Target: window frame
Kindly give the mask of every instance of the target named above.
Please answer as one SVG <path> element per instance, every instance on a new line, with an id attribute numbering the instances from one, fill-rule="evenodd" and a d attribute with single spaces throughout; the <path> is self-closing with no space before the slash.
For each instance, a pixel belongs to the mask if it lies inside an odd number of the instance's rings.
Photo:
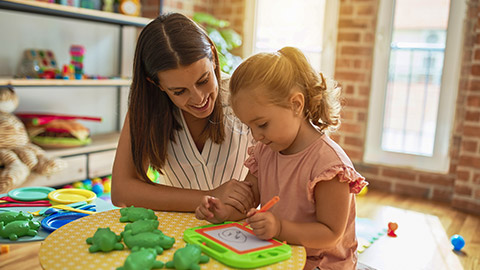
<path id="1" fill-rule="evenodd" d="M 466 14 L 466 1 L 450 0 L 450 6 L 442 76 L 433 153 L 431 157 L 418 155 L 385 151 L 381 148 L 384 117 L 386 88 L 388 81 L 388 69 L 394 16 L 395 0 L 379 1 L 379 4 L 371 82 L 371 88 L 365 144 L 364 162 L 374 164 L 415 169 L 423 171 L 439 173 L 448 173 L 450 165 L 450 158 L 449 151 L 453 128 L 457 100 L 463 48 L 463 25 Z"/>
<path id="2" fill-rule="evenodd" d="M 336 51 L 338 27 L 338 23 L 340 8 L 340 0 L 325 0 L 325 11 L 323 33 L 324 34 L 322 49 L 321 72 L 327 76 L 332 78 L 335 73 L 335 67 Z M 257 6 L 258 0 L 251 1 L 249 0 L 245 2 L 246 5 L 245 10 L 243 54 L 245 59 L 253 54 L 256 34 L 256 27 L 258 12 Z"/>

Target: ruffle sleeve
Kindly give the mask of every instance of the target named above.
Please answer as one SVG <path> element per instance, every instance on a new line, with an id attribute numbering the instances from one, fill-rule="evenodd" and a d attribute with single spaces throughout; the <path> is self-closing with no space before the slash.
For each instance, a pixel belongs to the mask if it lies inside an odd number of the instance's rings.
<path id="1" fill-rule="evenodd" d="M 325 181 L 333 179 L 336 176 L 338 176 L 340 182 L 345 182 L 349 183 L 351 193 L 357 194 L 368 184 L 364 177 L 361 175 L 353 168 L 344 164 L 342 165 L 338 165 L 331 167 L 320 174 L 313 179 L 308 183 L 308 200 L 314 203 L 314 189 L 316 184 L 321 181 Z"/>
<path id="2" fill-rule="evenodd" d="M 255 145 L 253 145 L 248 148 L 247 152 L 249 156 L 245 161 L 244 164 L 249 170 L 251 174 L 257 177 L 258 177 L 258 164 L 254 154 Z"/>

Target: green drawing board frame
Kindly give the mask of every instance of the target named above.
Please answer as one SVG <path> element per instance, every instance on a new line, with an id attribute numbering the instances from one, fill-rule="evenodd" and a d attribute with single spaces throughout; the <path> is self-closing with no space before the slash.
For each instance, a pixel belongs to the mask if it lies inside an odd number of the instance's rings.
<path id="1" fill-rule="evenodd" d="M 199 245 L 204 253 L 224 264 L 231 267 L 238 268 L 253 268 L 265 266 L 285 260 L 291 257 L 291 247 L 287 244 L 274 239 L 268 240 L 262 240 L 256 237 L 251 229 L 236 222 L 227 222 L 220 224 L 213 224 L 191 228 L 184 231 L 183 237 L 186 242 Z"/>

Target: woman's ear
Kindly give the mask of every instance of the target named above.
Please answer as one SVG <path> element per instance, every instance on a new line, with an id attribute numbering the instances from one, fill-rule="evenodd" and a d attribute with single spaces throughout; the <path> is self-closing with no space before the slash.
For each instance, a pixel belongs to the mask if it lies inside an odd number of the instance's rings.
<path id="1" fill-rule="evenodd" d="M 296 91 L 291 95 L 290 100 L 290 102 L 295 115 L 302 115 L 303 110 L 305 105 L 305 99 L 303 93 Z"/>

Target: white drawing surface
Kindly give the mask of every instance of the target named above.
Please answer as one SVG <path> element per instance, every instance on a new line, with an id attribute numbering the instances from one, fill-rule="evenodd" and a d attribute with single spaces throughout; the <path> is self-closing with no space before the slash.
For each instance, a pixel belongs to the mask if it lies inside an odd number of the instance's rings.
<path id="1" fill-rule="evenodd" d="M 243 252 L 254 249 L 262 248 L 274 245 L 271 242 L 257 238 L 255 235 L 239 227 L 232 226 L 230 227 L 221 227 L 221 228 L 204 231 L 204 233 L 208 235 L 216 240 L 237 250 Z"/>

